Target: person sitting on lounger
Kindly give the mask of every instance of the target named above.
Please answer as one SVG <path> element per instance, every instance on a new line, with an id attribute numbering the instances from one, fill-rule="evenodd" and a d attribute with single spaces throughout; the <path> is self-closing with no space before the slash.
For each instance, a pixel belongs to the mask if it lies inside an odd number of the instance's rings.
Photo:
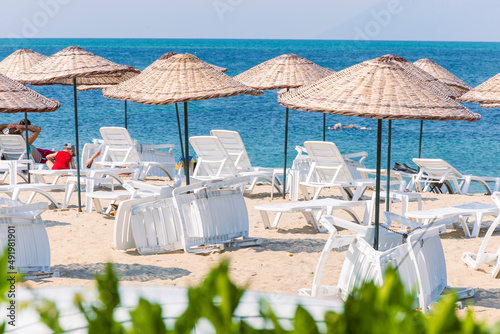
<path id="1" fill-rule="evenodd" d="M 70 169 L 70 164 L 71 162 L 71 169 L 75 169 L 74 157 L 75 153 L 75 147 L 72 143 L 68 143 L 64 145 L 63 150 L 56 153 L 51 154 L 47 155 L 47 167 L 52 170 L 59 170 Z"/>
<path id="2" fill-rule="evenodd" d="M 32 125 L 28 119 L 28 130 L 31 132 L 28 137 L 29 150 L 31 155 L 36 163 L 46 163 L 46 156 L 55 152 L 51 150 L 40 149 L 35 147 L 33 143 L 38 137 L 41 132 L 41 127 Z M 23 136 L 23 135 L 26 130 L 25 121 L 23 118 L 18 124 L 14 123 L 8 124 L 0 124 L 0 130 L 6 134 L 19 135 Z"/>

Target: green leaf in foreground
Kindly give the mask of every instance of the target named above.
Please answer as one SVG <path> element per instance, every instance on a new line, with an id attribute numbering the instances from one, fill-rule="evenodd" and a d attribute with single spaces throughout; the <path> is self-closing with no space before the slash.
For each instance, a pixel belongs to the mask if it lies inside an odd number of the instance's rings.
<path id="1" fill-rule="evenodd" d="M 160 305 L 152 303 L 140 297 L 139 303 L 135 309 L 130 312 L 132 325 L 132 329 L 128 332 L 131 334 L 148 334 L 152 333 L 157 334 L 162 334 L 167 333 L 166 327 L 163 320 L 162 315 L 162 308 Z"/>
<path id="2" fill-rule="evenodd" d="M 40 319 L 43 323 L 47 325 L 54 333 L 59 334 L 64 333 L 60 325 L 59 320 L 60 314 L 54 302 L 47 300 L 43 300 L 41 304 L 36 307 L 37 312 L 39 313 Z"/>
<path id="3" fill-rule="evenodd" d="M 108 263 L 105 268 L 104 273 L 96 275 L 95 278 L 97 283 L 99 304 L 85 307 L 83 298 L 80 294 L 75 296 L 75 303 L 82 314 L 84 315 L 88 322 L 88 334 L 95 334 L 102 333 L 111 334 L 119 334 L 126 333 L 122 325 L 114 320 L 114 311 L 119 304 L 120 300 L 118 289 L 118 278 L 113 269 L 112 265 Z"/>

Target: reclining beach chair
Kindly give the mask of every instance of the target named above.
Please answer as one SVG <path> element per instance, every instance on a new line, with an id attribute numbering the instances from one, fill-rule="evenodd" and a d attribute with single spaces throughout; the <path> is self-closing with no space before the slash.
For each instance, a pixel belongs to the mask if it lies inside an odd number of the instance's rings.
<path id="1" fill-rule="evenodd" d="M 139 167 L 139 174 L 133 177 L 143 181 L 153 167 L 158 168 L 165 172 L 172 181 L 173 177 L 171 173 L 173 167 L 175 169 L 175 162 L 171 161 L 167 162 L 145 161 L 142 160 L 127 129 L 118 127 L 103 127 L 99 129 L 106 146 L 98 163 L 99 166 L 110 167 Z"/>
<path id="2" fill-rule="evenodd" d="M 234 164 L 232 159 L 222 144 L 218 137 L 212 136 L 196 136 L 194 137 L 190 137 L 190 142 L 194 149 L 198 158 L 196 167 L 193 174 L 192 178 L 200 181 L 221 179 L 239 177 L 249 177 L 252 181 L 256 178 L 267 178 L 273 187 L 271 191 L 273 192 L 274 188 L 281 192 L 282 192 L 280 185 L 268 178 L 268 174 L 257 171 L 239 171 Z"/>
<path id="3" fill-rule="evenodd" d="M 500 244 L 495 253 L 490 253 L 486 252 L 487 246 L 490 239 L 492 235 L 495 230 L 500 224 L 500 214 L 494 221 L 488 230 L 480 246 L 477 254 L 470 252 L 464 252 L 462 258 L 462 259 L 468 266 L 474 270 L 477 270 L 481 264 L 487 264 L 492 266 L 491 275 L 494 279 L 498 276 L 500 272 Z M 500 210 L 500 192 L 496 192 L 491 196 Z"/>
<path id="4" fill-rule="evenodd" d="M 27 176 L 22 172 L 27 170 L 27 164 L 30 163 L 30 169 L 43 167 L 43 164 L 35 164 L 31 156 L 28 156 L 26 152 L 26 143 L 21 135 L 0 135 L 0 159 L 0 171 L 4 173 L 0 181 L 4 182 L 9 175 L 9 184 L 13 185 L 17 184 L 17 175 L 27 182 Z"/>
<path id="5" fill-rule="evenodd" d="M 332 215 L 333 210 L 342 210 L 349 214 L 357 224 L 368 225 L 370 217 L 370 211 L 372 206 L 371 201 L 348 201 L 331 198 L 324 198 L 315 200 L 280 203 L 260 205 L 255 206 L 255 209 L 260 212 L 264 227 L 268 229 L 272 229 L 276 228 L 281 218 L 284 213 L 302 213 L 307 223 L 313 226 L 317 232 L 326 232 L 326 229 L 320 226 L 320 219 L 323 214 Z M 353 208 L 361 207 L 365 209 L 365 214 L 361 220 L 353 210 Z M 270 222 L 269 215 L 270 211 L 276 214 L 272 224 Z"/>
<path id="6" fill-rule="evenodd" d="M 487 182 L 495 182 L 494 191 L 500 190 L 500 177 L 482 177 L 462 174 L 447 162 L 441 159 L 422 159 L 414 158 L 413 162 L 419 166 L 420 171 L 416 176 L 413 182 L 417 189 L 417 191 L 421 191 L 421 187 L 420 183 L 424 183 L 423 191 L 429 190 L 432 185 L 437 183 L 441 184 L 448 181 L 454 185 L 454 192 L 467 195 L 471 182 L 476 182 L 482 185 L 490 196 L 492 192 Z"/>
<path id="7" fill-rule="evenodd" d="M 113 204 L 120 200 L 149 197 L 154 196 L 171 196 L 173 188 L 180 185 L 180 178 L 178 184 L 171 186 L 160 186 L 149 184 L 144 182 L 127 180 L 123 182 L 123 187 L 127 190 L 121 191 L 86 191 L 86 212 L 92 212 L 92 206 L 94 205 L 97 212 L 103 212 L 103 207 L 100 200 L 109 200 L 111 202 L 106 211 L 106 214 L 110 212 Z"/>
<path id="8" fill-rule="evenodd" d="M 40 215 L 48 208 L 47 203 L 25 204 L 24 203 L 4 198 L 0 198 L 0 249 L 5 249 L 9 242 L 9 235 L 15 235 L 15 241 L 14 251 L 15 255 L 15 265 L 18 271 L 23 273 L 27 279 L 49 277 L 53 274 L 50 270 L 50 248 L 48 236 L 44 225 Z M 6 268 L 1 268 L 1 270 L 6 270 Z"/>
<path id="9" fill-rule="evenodd" d="M 312 162 L 305 147 L 301 146 L 296 146 L 295 148 L 298 153 L 293 162 L 292 168 L 289 170 L 287 175 L 289 182 L 287 183 L 290 199 L 295 201 L 299 199 L 299 184 L 306 181 L 311 167 Z M 364 161 L 368 156 L 367 152 L 362 151 L 362 152 L 347 154 L 343 154 L 344 161 L 352 176 L 357 179 L 366 179 L 362 172 L 360 173 L 359 169 L 365 168 Z M 317 182 L 317 176 L 313 174 L 311 177 L 310 182 Z"/>
<path id="10" fill-rule="evenodd" d="M 141 255 L 153 254 L 182 249 L 187 252 L 205 252 L 214 248 L 222 248 L 230 246 L 248 246 L 260 244 L 260 238 L 248 238 L 249 224 L 248 215 L 242 192 L 238 185 L 249 182 L 249 178 L 234 178 L 221 181 L 211 180 L 178 188 L 173 191 L 173 197 L 152 197 L 147 199 L 133 200 L 122 202 L 119 206 L 115 221 L 115 228 L 113 248 L 121 250 L 136 248 Z"/>
<path id="11" fill-rule="evenodd" d="M 228 153 L 237 169 L 241 172 L 257 172 L 263 176 L 259 177 L 254 177 L 252 180 L 250 185 L 247 190 L 251 192 L 260 178 L 274 185 L 275 184 L 281 186 L 281 181 L 278 176 L 283 176 L 283 168 L 253 167 L 248 156 L 245 146 L 238 132 L 225 130 L 211 130 L 210 135 L 218 138 Z"/>
<path id="12" fill-rule="evenodd" d="M 371 186 L 375 186 L 375 179 L 358 179 L 354 178 L 345 161 L 335 144 L 331 142 L 307 141 L 305 147 L 312 161 L 309 173 L 305 182 L 300 183 L 301 190 L 305 198 L 309 200 L 309 194 L 307 187 L 317 188 L 312 199 L 317 199 L 322 189 L 328 187 L 338 187 L 340 190 L 345 200 L 351 200 L 355 201 L 361 198 L 367 187 Z M 354 194 L 349 188 L 355 188 Z M 312 180 L 316 177 L 317 181 Z"/>
<path id="13" fill-rule="evenodd" d="M 423 221 L 424 225 L 434 221 L 445 222 L 448 224 L 460 223 L 464 231 L 466 237 L 477 237 L 479 233 L 482 222 L 484 216 L 490 215 L 497 216 L 500 212 L 499 208 L 495 205 L 477 202 L 467 203 L 448 207 L 425 210 L 410 211 L 405 213 L 405 217 L 415 220 Z M 469 230 L 467 223 L 470 216 L 475 219 L 474 225 L 471 233 Z"/>
<path id="14" fill-rule="evenodd" d="M 350 293 L 364 282 L 372 280 L 378 285 L 383 285 L 384 271 L 390 266 L 396 268 L 407 291 L 417 288 L 417 299 L 414 307 L 420 307 L 424 313 L 443 293 L 451 291 L 456 294 L 459 299 L 469 298 L 474 295 L 474 291 L 471 287 L 454 290 L 447 287 L 446 264 L 439 234 L 445 231 L 444 225 L 434 224 L 423 227 L 419 224 L 400 216 L 386 212 L 380 230 L 380 243 L 379 250 L 372 249 L 374 228 L 361 226 L 330 216 L 322 217 L 322 223 L 331 233 L 320 256 L 314 277 L 312 289 L 300 289 L 299 294 L 325 298 L 337 298 L 345 300 Z M 321 285 L 322 273 L 331 250 L 349 246 L 348 252 L 341 270 L 338 286 Z M 405 238 L 399 233 L 389 231 L 393 220 L 415 230 L 411 233 L 406 234 Z M 336 226 L 352 230 L 358 235 L 338 236 Z"/>

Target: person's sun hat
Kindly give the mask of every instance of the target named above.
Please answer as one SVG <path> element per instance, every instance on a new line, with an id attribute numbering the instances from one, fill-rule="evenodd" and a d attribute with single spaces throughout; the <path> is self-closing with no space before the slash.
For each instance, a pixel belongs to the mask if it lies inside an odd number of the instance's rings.
<path id="1" fill-rule="evenodd" d="M 69 149 L 73 151 L 73 157 L 75 154 L 76 150 L 74 145 L 70 143 L 68 143 L 64 145 L 64 149 Z"/>

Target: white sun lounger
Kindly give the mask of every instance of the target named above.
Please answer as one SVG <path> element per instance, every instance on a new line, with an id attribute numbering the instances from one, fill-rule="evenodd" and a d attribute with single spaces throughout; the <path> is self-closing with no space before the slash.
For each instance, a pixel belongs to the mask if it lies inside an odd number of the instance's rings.
<path id="1" fill-rule="evenodd" d="M 173 180 L 173 175 L 171 174 L 172 168 L 175 168 L 175 161 L 169 161 L 160 162 L 152 161 L 143 161 L 140 156 L 130 135 L 127 129 L 118 127 L 102 127 L 100 130 L 105 145 L 105 149 L 99 161 L 98 165 L 112 167 L 139 167 L 140 171 L 138 179 L 143 181 L 153 167 L 158 168 L 164 171 L 171 180 Z"/>
<path id="2" fill-rule="evenodd" d="M 283 175 L 283 168 L 256 167 L 252 166 L 244 144 L 238 132 L 225 130 L 211 130 L 210 135 L 218 138 L 228 153 L 237 169 L 241 172 L 257 172 L 263 176 L 259 177 L 254 177 L 252 180 L 250 185 L 247 190 L 251 192 L 260 178 L 274 185 L 275 184 L 281 186 L 281 180 L 277 177 Z"/>
<path id="3" fill-rule="evenodd" d="M 1 180 L 3 183 L 9 175 L 9 184 L 13 185 L 17 184 L 17 176 L 20 176 L 23 180 L 27 181 L 27 179 L 23 172 L 23 171 L 27 170 L 27 165 L 30 164 L 30 169 L 37 169 L 43 167 L 43 164 L 35 164 L 32 158 L 26 154 L 26 143 L 21 135 L 0 135 L 0 158 L 2 157 L 6 160 L 0 160 L 0 171 L 5 172 Z"/>
<path id="4" fill-rule="evenodd" d="M 366 224 L 368 220 L 371 204 L 367 201 L 347 201 L 343 200 L 326 198 L 327 199 L 323 199 L 283 203 L 260 205 L 255 206 L 255 209 L 260 211 L 263 222 L 265 228 L 271 229 L 276 228 L 283 213 L 303 213 L 307 223 L 311 224 L 317 232 L 327 232 L 320 227 L 319 220 L 323 212 L 330 216 L 334 210 L 343 210 L 349 214 L 357 224 Z M 365 207 L 365 215 L 362 220 L 361 220 L 352 209 L 356 207 Z M 271 225 L 268 214 L 270 212 L 275 212 L 276 214 L 275 219 Z"/>
<path id="5" fill-rule="evenodd" d="M 46 198 L 58 208 L 62 208 L 64 206 L 55 200 L 48 192 L 54 190 L 65 190 L 65 184 L 56 184 L 34 183 L 29 184 L 4 185 L 0 186 L 0 193 L 6 193 L 10 196 L 12 200 L 17 200 L 21 192 L 31 192 L 30 196 L 27 202 L 29 205 L 33 200 L 36 194 L 40 194 Z M 70 194 L 65 194 L 65 199 L 68 195 Z M 64 203 L 67 203 L 66 199 Z"/>
<path id="6" fill-rule="evenodd" d="M 304 144 L 312 162 L 308 176 L 305 182 L 300 183 L 301 190 L 306 199 L 309 199 L 309 193 L 306 187 L 312 187 L 317 189 L 314 194 L 313 199 L 317 199 L 322 189 L 328 187 L 339 187 L 345 200 L 359 200 L 368 186 L 375 186 L 375 179 L 357 179 L 353 177 L 343 157 L 334 143 L 330 142 L 308 141 Z M 351 193 L 350 188 L 355 188 L 354 194 Z M 317 181 L 313 181 L 313 177 L 317 177 Z"/>
<path id="7" fill-rule="evenodd" d="M 446 220 L 447 224 L 459 222 L 464 230 L 466 237 L 477 237 L 481 226 L 483 217 L 486 215 L 492 215 L 497 216 L 500 212 L 498 207 L 495 205 L 476 202 L 474 202 L 448 207 L 427 210 L 411 211 L 406 213 L 407 218 L 423 220 L 424 225 L 433 221 L 440 220 Z M 472 233 L 470 233 L 467 223 L 467 218 L 474 217 L 475 221 Z"/>
<path id="8" fill-rule="evenodd" d="M 155 196 L 171 196 L 174 186 L 159 186 L 137 181 L 132 181 L 128 180 L 123 182 L 123 186 L 127 190 L 123 191 L 101 191 L 97 192 L 93 191 L 87 191 L 86 194 L 87 201 L 86 208 L 86 212 L 92 212 L 92 202 L 95 207 L 97 212 L 103 212 L 103 207 L 100 200 L 109 200 L 113 204 L 120 200 L 139 198 Z M 105 213 L 109 213 L 111 209 L 111 205 L 109 205 Z"/>
<path id="9" fill-rule="evenodd" d="M 122 250 L 136 247 L 140 254 L 153 254 L 182 249 L 187 252 L 205 252 L 211 249 L 232 246 L 240 246 L 255 245 L 260 243 L 260 239 L 248 237 L 249 226 L 248 215 L 242 192 L 238 185 L 248 182 L 249 178 L 235 178 L 222 181 L 218 180 L 206 181 L 175 189 L 173 193 L 173 198 L 165 197 L 154 197 L 146 199 L 125 201 L 120 204 L 115 221 L 115 233 L 113 247 Z"/>
<path id="10" fill-rule="evenodd" d="M 376 285 L 381 285 L 384 279 L 383 274 L 386 268 L 390 266 L 396 267 L 406 289 L 410 292 L 416 285 L 418 298 L 414 307 L 420 307 L 424 313 L 445 291 L 451 291 L 447 286 L 446 264 L 439 234 L 444 231 L 444 226 L 436 224 L 421 227 L 408 234 L 405 243 L 401 234 L 389 231 L 391 220 L 395 220 L 412 228 L 419 226 L 417 223 L 387 212 L 384 217 L 385 222 L 380 229 L 380 249 L 376 250 L 372 248 L 374 228 L 361 226 L 330 216 L 322 217 L 322 223 L 331 233 L 318 262 L 313 282 L 312 289 L 300 289 L 299 294 L 317 297 L 346 299 L 350 292 L 364 282 L 374 280 Z M 331 250 L 349 246 L 348 252 L 341 270 L 338 286 L 321 285 L 322 273 Z M 459 299 L 468 298 L 474 296 L 474 290 L 470 288 L 464 288 L 456 292 Z M 349 229 L 359 233 L 358 235 L 338 236 L 336 226 Z"/>
<path id="11" fill-rule="evenodd" d="M 457 193 L 463 194 L 467 194 L 472 181 L 481 184 L 485 189 L 489 196 L 492 192 L 487 182 L 495 182 L 494 191 L 500 190 L 500 177 L 482 177 L 471 175 L 464 175 L 462 174 L 447 162 L 441 159 L 422 159 L 414 158 L 413 162 L 419 166 L 420 170 L 413 182 L 419 192 L 421 189 L 420 182 L 424 183 L 423 191 L 427 191 L 433 183 L 443 183 L 447 181 L 451 182 L 454 186 Z"/>
<path id="12" fill-rule="evenodd" d="M 491 275 L 493 278 L 497 277 L 500 272 L 500 244 L 495 253 L 490 253 L 486 252 L 487 246 L 490 239 L 495 230 L 500 224 L 500 214 L 494 221 L 488 230 L 481 244 L 477 254 L 470 252 L 464 252 L 462 259 L 471 269 L 477 270 L 481 264 L 487 264 L 492 266 Z M 500 192 L 495 192 L 492 197 L 499 209 L 500 207 Z"/>
<path id="13" fill-rule="evenodd" d="M 49 277 L 53 274 L 50 269 L 50 248 L 48 236 L 40 214 L 48 208 L 47 203 L 26 204 L 6 198 L 0 198 L 0 249 L 5 249 L 11 238 L 8 236 L 13 236 L 15 244 L 14 248 L 15 258 L 15 265 L 18 271 L 24 273 L 26 279 Z M 12 272 L 17 270 L 8 270 Z"/>
<path id="14" fill-rule="evenodd" d="M 241 172 L 235 166 L 232 159 L 219 139 L 214 136 L 197 136 L 189 138 L 189 140 L 195 151 L 198 159 L 196 167 L 192 178 L 200 181 L 211 180 L 218 180 L 227 178 L 242 177 L 247 177 L 253 180 L 256 178 L 267 178 L 266 173 L 262 173 L 258 171 Z M 275 188 L 281 192 L 282 190 L 277 182 L 272 182 L 273 178 L 268 180 L 272 183 L 271 197 Z"/>

